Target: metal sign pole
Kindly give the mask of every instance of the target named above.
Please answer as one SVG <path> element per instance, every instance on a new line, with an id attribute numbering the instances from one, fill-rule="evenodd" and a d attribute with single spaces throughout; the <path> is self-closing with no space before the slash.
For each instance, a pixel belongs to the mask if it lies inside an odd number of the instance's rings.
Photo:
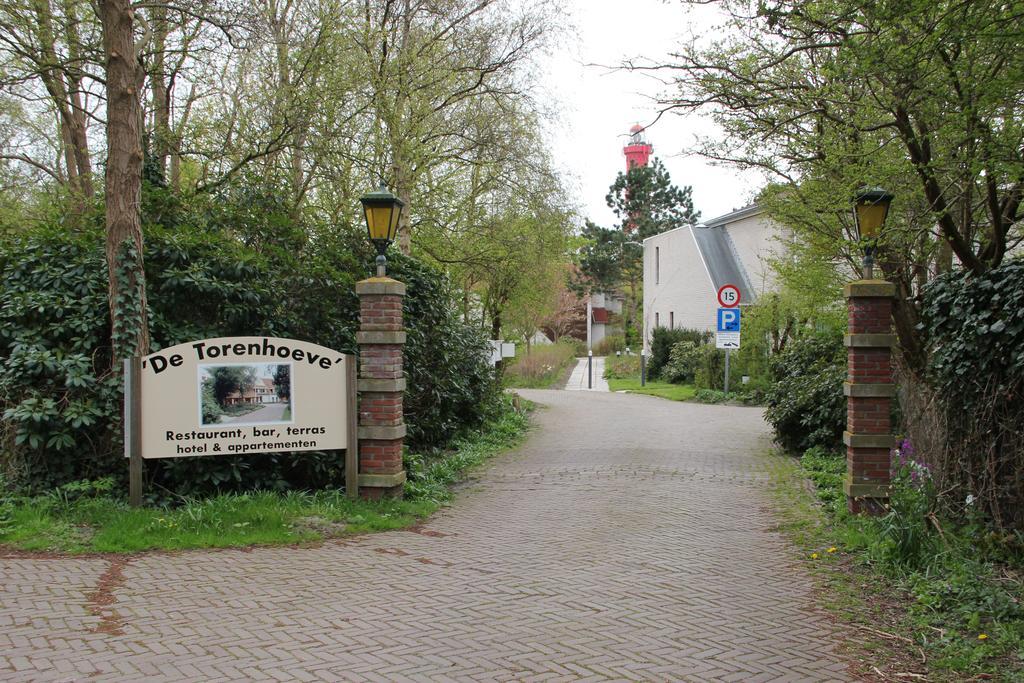
<path id="1" fill-rule="evenodd" d="M 593 353 L 592 351 L 588 351 L 588 389 L 592 389 L 592 363 Z"/>
<path id="2" fill-rule="evenodd" d="M 646 354 L 643 350 L 641 353 L 641 386 L 645 386 L 646 382 Z"/>
<path id="3" fill-rule="evenodd" d="M 724 393 L 728 395 L 729 389 L 730 359 L 730 349 L 726 349 L 725 354 L 725 365 L 724 388 Z"/>

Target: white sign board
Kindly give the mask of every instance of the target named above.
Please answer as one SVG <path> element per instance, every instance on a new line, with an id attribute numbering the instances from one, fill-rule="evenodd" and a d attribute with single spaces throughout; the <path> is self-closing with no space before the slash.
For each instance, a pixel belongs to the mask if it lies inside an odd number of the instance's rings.
<path id="1" fill-rule="evenodd" d="M 515 357 L 515 344 L 504 342 L 500 340 L 490 340 L 491 348 L 491 363 L 496 364 L 500 362 L 505 358 L 511 358 Z"/>
<path id="2" fill-rule="evenodd" d="M 140 381 L 141 407 L 137 425 L 141 432 L 141 456 L 148 459 L 188 456 L 339 449 L 347 448 L 348 425 L 346 364 L 354 362 L 354 358 L 309 342 L 271 337 L 236 337 L 199 340 L 170 347 L 143 358 Z"/>
<path id="3" fill-rule="evenodd" d="M 716 348 L 721 349 L 740 349 L 740 332 L 716 332 Z"/>

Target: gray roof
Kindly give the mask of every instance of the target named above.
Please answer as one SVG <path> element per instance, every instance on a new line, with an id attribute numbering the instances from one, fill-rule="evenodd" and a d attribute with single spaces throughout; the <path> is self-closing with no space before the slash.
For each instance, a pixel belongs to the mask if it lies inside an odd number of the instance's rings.
<path id="1" fill-rule="evenodd" d="M 756 301 L 756 293 L 750 283 L 730 238 L 727 234 L 724 221 L 713 227 L 697 226 L 692 229 L 696 243 L 716 290 L 726 284 L 736 285 L 740 289 L 741 300 L 745 305 Z"/>
<path id="2" fill-rule="evenodd" d="M 701 223 L 708 227 L 715 227 L 728 224 L 751 216 L 759 214 L 763 211 L 761 207 L 755 203 L 703 222 Z"/>

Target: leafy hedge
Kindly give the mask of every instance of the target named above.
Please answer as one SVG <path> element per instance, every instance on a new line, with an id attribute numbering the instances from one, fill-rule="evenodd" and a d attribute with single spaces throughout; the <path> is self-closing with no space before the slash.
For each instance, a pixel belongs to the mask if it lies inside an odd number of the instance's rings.
<path id="1" fill-rule="evenodd" d="M 0 467 L 9 479 L 28 489 L 48 488 L 74 480 L 112 475 L 123 478 L 125 470 L 119 438 L 121 389 L 117 376 L 110 372 L 110 329 L 102 232 L 97 228 L 70 235 L 63 227 L 27 231 L 0 241 L 0 406 L 4 416 L 0 442 Z M 301 238 L 283 217 L 279 229 L 234 222 L 230 231 L 218 223 L 224 216 L 211 209 L 199 216 L 161 205 L 165 222 L 170 215 L 184 221 L 171 226 L 147 224 L 145 253 L 153 350 L 197 338 L 239 335 L 269 335 L 302 339 L 352 353 L 359 312 L 354 286 L 372 259 L 358 239 L 335 233 Z M 479 424 L 496 405 L 497 392 L 482 333 L 460 321 L 453 309 L 447 283 L 439 273 L 413 259 L 393 257 L 390 272 L 409 286 L 405 306 L 408 341 L 406 346 L 408 443 L 415 448 L 440 447 L 467 426 Z M 316 488 L 343 481 L 342 457 L 337 453 L 160 460 L 148 463 L 148 472 L 156 485 L 181 493 L 199 493 L 223 488 L 252 489 Z M 275 221 L 273 212 L 264 212 L 251 220 Z"/>
<path id="2" fill-rule="evenodd" d="M 842 385 L 846 375 L 846 355 L 841 336 L 837 334 L 820 334 L 792 341 L 783 352 L 771 360 L 770 367 L 773 382 L 766 394 L 766 418 L 774 428 L 777 440 L 788 449 L 799 453 L 817 445 L 831 451 L 840 447 L 846 419 L 846 403 Z"/>
<path id="3" fill-rule="evenodd" d="M 945 429 L 945 453 L 927 454 L 944 491 L 954 502 L 970 499 L 1000 525 L 1024 528 L 1024 393 L 1024 261 L 1016 260 L 980 276 L 962 272 L 950 273 L 934 280 L 926 289 L 921 326 L 926 334 L 930 356 L 930 381 L 936 389 Z"/>
<path id="4" fill-rule="evenodd" d="M 647 365 L 648 375 L 652 378 L 660 378 L 662 370 L 669 362 L 672 348 L 680 342 L 687 341 L 699 345 L 705 344 L 712 338 L 712 334 L 708 331 L 685 328 L 672 328 L 656 327 L 652 330 L 651 347 L 651 355 Z"/>

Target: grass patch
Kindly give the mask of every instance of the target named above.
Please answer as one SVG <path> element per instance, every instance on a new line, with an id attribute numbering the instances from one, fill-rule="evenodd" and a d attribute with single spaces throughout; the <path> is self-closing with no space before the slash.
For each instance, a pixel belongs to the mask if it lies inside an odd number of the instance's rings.
<path id="1" fill-rule="evenodd" d="M 897 491 L 892 508 L 898 512 L 879 519 L 848 515 L 842 486 L 845 458 L 810 449 L 800 461 L 774 455 L 773 479 L 780 527 L 804 553 L 806 565 L 818 585 L 821 604 L 846 622 L 864 674 L 873 674 L 876 666 L 884 680 L 910 680 L 906 673 L 918 674 L 934 681 L 991 680 L 1024 681 L 1024 591 L 1021 581 L 1023 558 L 1006 550 L 1005 537 L 999 545 L 981 540 L 986 536 L 970 524 L 957 526 L 941 521 L 941 536 L 931 520 L 908 515 Z M 808 478 L 816 484 L 813 493 L 801 484 Z M 914 555 L 908 549 L 923 543 L 923 552 Z M 918 524 L 925 538 L 907 530 Z"/>
<path id="2" fill-rule="evenodd" d="M 428 501 L 437 506 L 449 501 L 452 495 L 450 486 L 460 480 L 466 472 L 486 461 L 498 453 L 510 449 L 520 443 L 529 425 L 528 417 L 523 413 L 509 411 L 500 418 L 490 423 L 486 429 L 455 441 L 451 450 L 433 458 L 420 455 L 411 455 L 407 457 L 408 480 L 406 484 L 406 495 L 415 500 Z"/>
<path id="3" fill-rule="evenodd" d="M 176 506 L 131 508 L 125 500 L 112 496 L 113 481 L 75 482 L 42 497 L 0 499 L 0 545 L 12 549 L 76 554 L 98 552 L 128 553 L 149 550 L 169 550 L 287 544 L 316 541 L 331 537 L 405 528 L 426 518 L 451 498 L 449 488 L 466 470 L 517 444 L 528 427 L 528 417 L 509 409 L 488 424 L 456 441 L 450 450 L 431 458 L 413 454 L 406 457 L 409 474 L 404 500 L 350 500 L 339 490 L 307 492 L 222 494 L 208 499 L 186 499 Z"/>
<path id="4" fill-rule="evenodd" d="M 224 414 L 231 417 L 240 416 L 254 412 L 262 408 L 264 404 L 244 404 L 240 403 L 222 407 L 221 409 Z"/>
<path id="5" fill-rule="evenodd" d="M 532 346 L 528 353 L 516 357 L 514 361 L 505 368 L 503 376 L 504 386 L 511 388 L 527 388 L 548 389 L 565 384 L 576 362 L 577 349 L 575 344 L 561 342 L 556 344 Z"/>
<path id="6" fill-rule="evenodd" d="M 659 381 L 647 381 L 645 386 L 641 386 L 639 378 L 608 378 L 610 391 L 628 391 L 632 393 L 645 394 L 678 401 L 686 401 L 694 398 L 697 390 L 691 385 L 682 385 Z"/>
<path id="7" fill-rule="evenodd" d="M 31 499 L 15 507 L 8 531 L 0 533 L 0 542 L 9 547 L 21 550 L 75 553 L 96 552 L 124 553 L 158 549 L 167 550 L 285 544 L 318 540 L 331 536 L 389 530 L 410 525 L 433 511 L 435 507 L 424 501 L 351 501 L 340 491 L 224 494 L 204 500 L 188 500 L 174 508 L 131 508 L 122 500 L 107 497 L 79 500 L 66 506 L 47 498 Z"/>

